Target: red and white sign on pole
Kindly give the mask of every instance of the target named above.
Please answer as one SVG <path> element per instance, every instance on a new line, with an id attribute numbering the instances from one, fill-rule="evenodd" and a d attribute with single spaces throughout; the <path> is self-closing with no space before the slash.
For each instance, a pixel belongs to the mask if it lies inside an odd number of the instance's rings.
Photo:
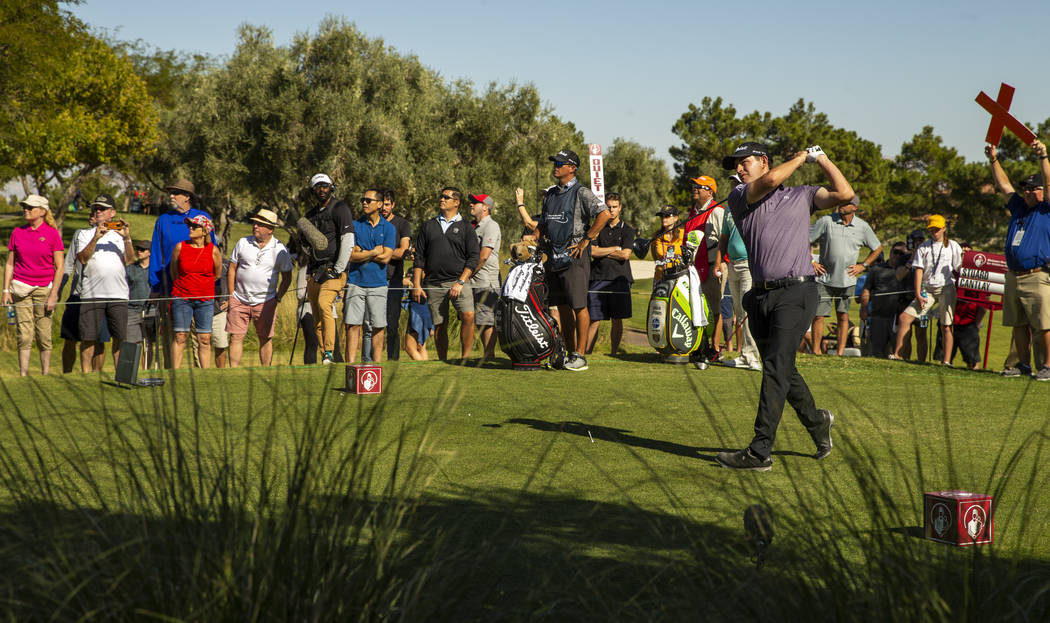
<path id="1" fill-rule="evenodd" d="M 1005 256 L 974 251 L 964 252 L 962 264 L 957 281 L 957 299 L 964 301 L 970 301 L 989 310 L 987 325 L 983 366 L 987 369 L 988 350 L 990 342 L 992 322 L 994 311 L 1001 310 L 1005 284 L 1005 275 L 1008 271 Z"/>
<path id="2" fill-rule="evenodd" d="M 963 260 L 957 281 L 958 298 L 964 300 L 971 301 L 990 310 L 1002 310 L 1002 296 L 1004 292 L 1005 275 L 1008 270 L 1005 256 L 974 251 L 964 252 Z"/>
<path id="3" fill-rule="evenodd" d="M 602 149 L 600 144 L 589 144 L 591 183 L 591 189 L 600 202 L 604 204 L 605 198 L 605 191 L 603 161 Z"/>

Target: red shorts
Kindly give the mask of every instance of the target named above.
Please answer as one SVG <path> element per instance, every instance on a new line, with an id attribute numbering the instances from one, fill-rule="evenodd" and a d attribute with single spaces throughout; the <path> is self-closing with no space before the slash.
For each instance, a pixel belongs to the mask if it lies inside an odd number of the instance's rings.
<path id="1" fill-rule="evenodd" d="M 230 335 L 243 336 L 247 333 L 249 322 L 253 323 L 257 334 L 261 338 L 269 339 L 274 336 L 276 312 L 278 302 L 275 297 L 263 303 L 255 305 L 249 305 L 242 302 L 234 296 L 230 296 L 227 317 L 226 330 Z"/>

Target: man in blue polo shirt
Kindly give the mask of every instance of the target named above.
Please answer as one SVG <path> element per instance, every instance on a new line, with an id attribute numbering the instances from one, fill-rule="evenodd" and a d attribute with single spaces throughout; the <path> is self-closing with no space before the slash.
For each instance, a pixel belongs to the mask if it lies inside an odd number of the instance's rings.
<path id="1" fill-rule="evenodd" d="M 728 206 L 747 251 L 754 286 L 744 297 L 744 306 L 762 361 L 762 378 L 754 437 L 749 446 L 739 451 L 717 453 L 716 460 L 722 466 L 733 469 L 767 471 L 772 467 L 771 451 L 785 402 L 789 402 L 816 444 L 815 459 L 823 459 L 832 452 L 831 429 L 834 419 L 830 411 L 816 408 L 813 396 L 795 365 L 796 351 L 815 313 L 817 294 L 808 238 L 811 212 L 820 209 L 831 209 L 845 204 L 855 196 L 851 185 L 819 147 L 813 146 L 772 169 L 769 149 L 760 143 L 746 142 L 722 160 L 723 168 L 736 170 L 743 182 L 729 194 Z M 782 184 L 806 162 L 816 163 L 829 181 L 829 187 L 805 186 L 787 187 Z"/>
<path id="2" fill-rule="evenodd" d="M 346 331 L 345 355 L 351 363 L 357 361 L 359 354 L 363 323 L 367 321 L 372 328 L 372 359 L 376 362 L 382 361 L 385 341 L 384 332 L 387 325 L 387 299 L 388 293 L 387 266 L 397 245 L 395 227 L 383 217 L 380 211 L 383 201 L 382 192 L 378 189 L 367 189 L 361 198 L 362 216 L 354 221 L 354 246 L 350 256 L 344 307 L 344 320 Z"/>
<path id="3" fill-rule="evenodd" d="M 1024 196 L 1016 193 L 997 159 L 996 147 L 989 145 L 984 150 L 990 160 L 993 179 L 1000 192 L 1008 198 L 1006 207 L 1011 215 L 1007 231 L 1005 256 L 1009 271 L 1006 276 L 1003 304 L 1003 325 L 1013 327 L 1013 339 L 1021 362 L 1028 362 L 1032 339 L 1042 346 L 1043 359 L 1040 370 L 1034 375 L 1037 381 L 1050 381 L 1050 204 L 1046 201 L 1050 190 L 1046 185 L 1050 178 L 1050 163 L 1045 145 L 1036 139 L 1031 146 L 1039 159 L 1041 174 L 1030 176 L 1022 185 Z M 1003 376 L 1021 376 L 1021 364 L 1003 370 Z"/>

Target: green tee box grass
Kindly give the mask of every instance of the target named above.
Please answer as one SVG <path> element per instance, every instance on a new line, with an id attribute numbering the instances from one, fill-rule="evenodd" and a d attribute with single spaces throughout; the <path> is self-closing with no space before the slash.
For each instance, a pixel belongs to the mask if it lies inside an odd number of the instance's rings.
<path id="1" fill-rule="evenodd" d="M 821 406 L 835 411 L 834 452 L 822 462 L 809 457 L 815 448 L 788 406 L 776 442 L 772 472 L 730 472 L 713 463 L 715 452 L 740 448 L 750 440 L 761 374 L 713 366 L 705 371 L 655 362 L 651 354 L 590 357 L 588 372 L 512 371 L 504 360 L 480 366 L 409 362 L 386 364 L 383 396 L 357 396 L 343 392 L 343 365 L 167 372 L 164 387 L 127 389 L 90 374 L 0 380 L 0 532 L 6 536 L 0 559 L 39 572 L 11 575 L 18 595 L 54 595 L 62 608 L 161 611 L 189 619 L 241 619 L 215 607 L 252 601 L 243 580 L 259 575 L 281 585 L 265 595 L 301 594 L 311 604 L 334 583 L 342 596 L 369 592 L 344 590 L 352 569 L 415 587 L 433 603 L 410 605 L 397 596 L 388 606 L 426 618 L 437 608 L 466 608 L 469 620 L 554 620 L 680 620 L 689 612 L 722 613 L 780 607 L 771 620 L 800 620 L 819 603 L 846 616 L 852 608 L 879 607 L 858 620 L 945 619 L 946 611 L 987 612 L 1013 604 L 1016 575 L 1050 560 L 1042 519 L 1050 509 L 1044 443 L 1050 392 L 1033 380 L 866 359 L 801 357 L 800 367 Z M 995 495 L 996 544 L 963 550 L 920 540 L 923 491 L 961 489 Z M 763 573 L 770 599 L 749 596 L 755 580 L 740 515 L 755 502 L 770 508 L 777 530 Z M 368 544 L 364 559 L 317 547 L 350 538 Z M 365 515 L 326 519 L 360 496 L 366 497 Z M 201 598 L 174 602 L 160 588 L 171 584 Z M 304 541 L 270 540 L 269 521 L 278 535 L 305 529 Z M 61 578 L 59 589 L 43 581 L 52 569 Z M 154 596 L 150 607 L 126 595 Z M 335 605 L 324 618 L 346 620 Z M 348 522 L 364 526 L 351 535 L 342 533 Z M 30 619 L 53 610 L 19 610 Z M 68 544 L 45 559 L 53 541 Z"/>

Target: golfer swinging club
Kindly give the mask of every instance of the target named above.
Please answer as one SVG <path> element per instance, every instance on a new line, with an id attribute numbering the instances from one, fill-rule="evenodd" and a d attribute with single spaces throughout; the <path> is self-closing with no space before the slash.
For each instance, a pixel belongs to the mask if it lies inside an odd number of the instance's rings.
<path id="1" fill-rule="evenodd" d="M 732 191 L 728 198 L 728 205 L 750 259 L 753 287 L 744 297 L 743 303 L 762 361 L 762 378 L 754 438 L 749 446 L 739 451 L 718 453 L 716 460 L 724 467 L 743 470 L 769 471 L 773 463 L 771 452 L 785 400 L 789 402 L 816 444 L 815 459 L 823 459 L 831 453 L 832 443 L 830 433 L 834 418 L 830 411 L 816 408 L 811 392 L 795 365 L 796 351 L 815 312 L 818 296 L 810 253 L 809 236 L 810 215 L 816 209 L 830 209 L 847 203 L 854 197 L 854 191 L 843 175 L 818 146 L 796 153 L 791 159 L 771 170 L 772 158 L 767 147 L 758 142 L 746 142 L 722 160 L 723 168 L 737 171 L 743 183 Z M 813 186 L 785 187 L 782 183 L 806 162 L 815 163 L 822 169 L 830 184 L 828 188 Z"/>

